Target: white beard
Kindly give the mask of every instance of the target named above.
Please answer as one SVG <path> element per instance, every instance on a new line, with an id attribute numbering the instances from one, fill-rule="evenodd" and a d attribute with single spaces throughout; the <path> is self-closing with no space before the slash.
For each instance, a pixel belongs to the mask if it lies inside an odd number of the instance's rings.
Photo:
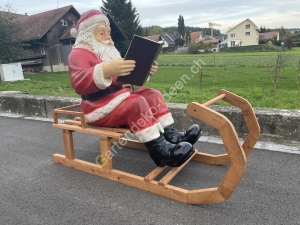
<path id="1" fill-rule="evenodd" d="M 96 57 L 100 59 L 102 61 L 107 62 L 115 58 L 121 58 L 121 56 L 117 49 L 115 47 L 113 41 L 107 41 L 99 42 L 94 38 L 93 33 L 94 29 L 96 25 L 94 25 L 85 30 L 86 31 L 79 32 L 78 36 L 76 37 L 76 41 L 74 47 L 77 45 L 81 44 L 85 44 L 89 46 L 94 53 Z"/>
<path id="2" fill-rule="evenodd" d="M 93 40 L 94 41 L 90 42 L 90 46 L 96 56 L 102 60 L 100 61 L 106 62 L 110 61 L 112 59 L 117 58 L 121 58 L 119 51 L 115 48 L 113 41 L 97 42 L 99 41 Z"/>

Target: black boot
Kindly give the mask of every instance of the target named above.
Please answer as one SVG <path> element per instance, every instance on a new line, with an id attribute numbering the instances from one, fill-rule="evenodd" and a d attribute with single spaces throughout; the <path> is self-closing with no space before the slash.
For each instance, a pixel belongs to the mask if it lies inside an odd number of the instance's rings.
<path id="1" fill-rule="evenodd" d="M 174 144 L 181 142 L 188 142 L 193 145 L 200 137 L 202 133 L 201 128 L 196 124 L 191 125 L 186 132 L 180 132 L 175 129 L 173 124 L 170 125 L 164 128 L 164 136 L 167 141 Z"/>
<path id="2" fill-rule="evenodd" d="M 148 150 L 151 157 L 157 166 L 162 167 L 166 165 L 172 167 L 178 167 L 182 165 L 194 152 L 193 146 L 190 143 L 184 142 L 179 143 L 175 145 L 170 143 L 166 141 L 163 135 L 161 134 L 157 139 L 144 143 Z"/>

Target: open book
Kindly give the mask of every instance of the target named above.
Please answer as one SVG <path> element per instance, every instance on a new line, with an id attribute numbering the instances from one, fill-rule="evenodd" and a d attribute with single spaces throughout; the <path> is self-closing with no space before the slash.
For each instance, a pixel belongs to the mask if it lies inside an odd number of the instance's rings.
<path id="1" fill-rule="evenodd" d="M 125 76 L 121 76 L 117 78 L 117 82 L 121 82 L 123 83 L 142 86 L 146 82 L 148 78 L 150 69 L 152 64 L 156 59 L 161 50 L 162 44 L 148 39 L 140 36 L 134 35 L 126 54 L 124 58 L 126 60 L 136 60 L 136 65 L 133 71 L 129 75 Z"/>

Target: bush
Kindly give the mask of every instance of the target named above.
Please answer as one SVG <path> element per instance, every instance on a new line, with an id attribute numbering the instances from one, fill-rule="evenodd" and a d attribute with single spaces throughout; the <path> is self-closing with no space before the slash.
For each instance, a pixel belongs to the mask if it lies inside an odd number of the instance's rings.
<path id="1" fill-rule="evenodd" d="M 190 53 L 194 54 L 198 54 L 200 49 L 202 49 L 206 52 L 210 52 L 208 51 L 212 48 L 213 44 L 211 42 L 207 43 L 205 43 L 202 41 L 201 41 L 197 43 L 190 43 L 188 47 Z"/>
<path id="2" fill-rule="evenodd" d="M 278 51 L 272 47 L 266 44 L 260 44 L 262 45 L 245 46 L 234 47 L 220 48 L 220 52 L 265 52 Z"/>

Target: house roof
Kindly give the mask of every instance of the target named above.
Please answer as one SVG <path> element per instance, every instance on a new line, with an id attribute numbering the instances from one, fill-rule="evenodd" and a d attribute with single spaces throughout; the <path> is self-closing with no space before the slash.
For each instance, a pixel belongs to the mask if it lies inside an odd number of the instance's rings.
<path id="1" fill-rule="evenodd" d="M 169 34 L 165 34 L 173 41 L 177 40 L 175 39 L 180 39 L 181 37 L 181 35 L 177 34 L 167 33 Z"/>
<path id="2" fill-rule="evenodd" d="M 219 35 L 221 36 L 214 36 L 215 39 L 219 39 L 220 41 L 224 40 L 225 36 L 223 35 Z"/>
<path id="3" fill-rule="evenodd" d="M 198 31 L 194 32 L 191 32 L 190 35 L 190 39 L 191 37 L 190 43 L 196 43 L 196 40 L 202 35 L 202 31 Z"/>
<path id="4" fill-rule="evenodd" d="M 71 5 L 63 7 L 29 16 L 25 16 L 17 19 L 19 23 L 23 26 L 24 30 L 22 32 L 22 38 L 27 41 L 32 40 L 39 39 L 43 37 L 65 14 L 71 10 L 74 14 L 78 16 L 79 19 L 80 15 L 76 9 Z"/>
<path id="5" fill-rule="evenodd" d="M 171 39 L 170 36 L 166 35 L 168 34 L 163 34 L 162 33 L 161 38 L 169 44 L 175 44 L 174 40 Z"/>
<path id="6" fill-rule="evenodd" d="M 254 26 L 257 31 L 259 31 L 259 28 L 248 18 L 246 19 L 233 27 L 228 30 L 227 33 L 232 30 L 234 29 L 246 21 L 248 21 Z"/>
<path id="7" fill-rule="evenodd" d="M 259 38 L 264 39 L 264 38 L 268 38 L 277 37 L 278 33 L 278 31 L 275 31 L 271 32 L 259 33 Z"/>
<path id="8" fill-rule="evenodd" d="M 208 40 L 203 40 L 204 43 L 210 43 L 211 42 L 213 44 L 221 43 L 220 39 L 212 39 Z"/>
<path id="9" fill-rule="evenodd" d="M 157 42 L 160 40 L 160 35 L 154 35 L 150 36 L 145 36 L 144 38 L 150 39 L 151 40 Z"/>

